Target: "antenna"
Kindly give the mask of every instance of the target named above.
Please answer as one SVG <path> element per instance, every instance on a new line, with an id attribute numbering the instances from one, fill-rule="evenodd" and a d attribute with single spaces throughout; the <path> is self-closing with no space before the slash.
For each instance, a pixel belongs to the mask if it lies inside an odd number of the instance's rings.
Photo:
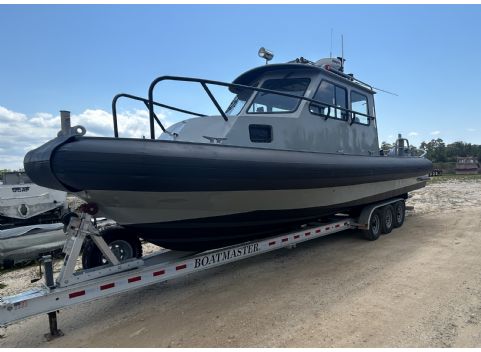
<path id="1" fill-rule="evenodd" d="M 341 66 L 340 71 L 343 72 L 344 72 L 344 49 L 343 40 L 343 36 L 341 33 Z"/>
<path id="2" fill-rule="evenodd" d="M 385 93 L 390 94 L 395 96 L 399 96 L 398 94 L 385 90 L 375 87 L 371 87 L 375 90 Z"/>
<path id="3" fill-rule="evenodd" d="M 331 28 L 330 44 L 330 58 L 332 58 L 332 43 L 333 29 Z"/>
<path id="4" fill-rule="evenodd" d="M 396 96 L 400 96 L 396 93 L 390 92 L 391 91 L 384 90 L 380 88 L 372 86 L 352 76 L 351 78 L 356 82 L 360 84 L 364 85 L 368 87 L 372 90 L 374 90 L 389 94 Z"/>

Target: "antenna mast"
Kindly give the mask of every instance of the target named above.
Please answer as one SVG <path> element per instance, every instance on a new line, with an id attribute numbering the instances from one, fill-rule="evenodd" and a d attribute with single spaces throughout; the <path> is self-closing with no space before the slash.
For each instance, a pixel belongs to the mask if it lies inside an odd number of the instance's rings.
<path id="1" fill-rule="evenodd" d="M 332 43 L 333 29 L 331 28 L 330 44 L 330 58 L 332 58 Z"/>
<path id="2" fill-rule="evenodd" d="M 396 96 L 400 96 L 396 93 L 395 93 L 385 90 L 375 87 L 371 87 L 375 90 L 385 93 Z"/>
<path id="3" fill-rule="evenodd" d="M 343 38 L 343 34 L 341 34 L 341 67 L 340 71 L 343 72 L 344 72 L 344 51 Z"/>

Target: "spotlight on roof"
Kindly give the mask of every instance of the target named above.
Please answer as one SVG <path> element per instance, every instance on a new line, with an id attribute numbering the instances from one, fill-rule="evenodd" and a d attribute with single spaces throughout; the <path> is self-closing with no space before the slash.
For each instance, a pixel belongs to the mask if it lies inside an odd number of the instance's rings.
<path id="1" fill-rule="evenodd" d="M 266 60 L 266 65 L 268 62 L 268 61 L 272 60 L 272 59 L 274 56 L 273 52 L 272 52 L 268 50 L 263 47 L 261 47 L 258 52 L 259 57 L 260 57 Z"/>

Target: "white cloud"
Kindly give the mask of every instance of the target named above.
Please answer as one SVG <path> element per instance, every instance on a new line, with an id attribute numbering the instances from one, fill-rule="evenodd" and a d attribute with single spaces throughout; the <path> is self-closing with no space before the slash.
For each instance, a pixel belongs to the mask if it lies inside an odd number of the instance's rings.
<path id="1" fill-rule="evenodd" d="M 441 132 L 438 130 L 434 131 L 433 131 L 429 134 L 434 135 L 439 135 Z"/>
<path id="2" fill-rule="evenodd" d="M 42 112 L 30 116 L 17 112 L 12 111 L 0 105 L 0 168 L 15 169 L 22 168 L 24 155 L 29 151 L 56 137 L 60 127 L 60 116 Z M 72 126 L 81 125 L 87 129 L 87 135 L 94 136 L 113 136 L 113 123 L 112 116 L 109 112 L 99 109 L 88 109 L 79 114 L 72 114 L 71 119 Z M 149 135 L 149 125 L 148 112 L 144 110 L 118 112 L 119 136 L 137 138 Z M 173 123 L 162 110 L 156 114 L 166 127 Z"/>
<path id="3" fill-rule="evenodd" d="M 473 128 L 467 128 L 467 131 L 470 132 L 474 132 L 477 130 Z"/>
<path id="4" fill-rule="evenodd" d="M 26 115 L 8 110 L 2 106 L 0 106 L 0 122 L 10 121 L 17 122 L 24 121 L 27 119 Z"/>
<path id="5" fill-rule="evenodd" d="M 411 132 L 407 135 L 412 136 L 417 136 L 420 134 L 417 132 Z"/>

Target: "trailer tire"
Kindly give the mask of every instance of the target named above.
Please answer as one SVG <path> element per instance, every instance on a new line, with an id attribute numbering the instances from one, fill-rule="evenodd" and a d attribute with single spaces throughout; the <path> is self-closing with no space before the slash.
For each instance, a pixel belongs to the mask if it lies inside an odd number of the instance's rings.
<path id="1" fill-rule="evenodd" d="M 396 202 L 393 207 L 394 211 L 393 224 L 394 228 L 397 228 L 402 226 L 404 222 L 405 218 L 405 202 L 401 200 L 401 201 Z"/>
<path id="2" fill-rule="evenodd" d="M 381 229 L 381 233 L 385 234 L 389 234 L 392 230 L 394 226 L 394 210 L 392 206 L 391 205 L 387 205 L 382 208 L 382 215 L 381 219 L 382 223 Z"/>
<path id="3" fill-rule="evenodd" d="M 125 229 L 119 226 L 113 226 L 100 231 L 101 235 L 120 261 L 122 261 L 133 258 L 138 258 L 142 257 L 142 246 L 140 240 L 136 235 Z M 100 266 L 106 264 L 107 262 L 93 240 L 88 239 L 85 244 L 82 255 L 82 265 L 84 269 L 88 269 Z"/>
<path id="4" fill-rule="evenodd" d="M 382 215 L 378 208 L 377 209 L 373 211 L 369 220 L 369 229 L 365 230 L 361 230 L 363 235 L 367 240 L 372 241 L 376 240 L 380 237 L 382 224 Z"/>

